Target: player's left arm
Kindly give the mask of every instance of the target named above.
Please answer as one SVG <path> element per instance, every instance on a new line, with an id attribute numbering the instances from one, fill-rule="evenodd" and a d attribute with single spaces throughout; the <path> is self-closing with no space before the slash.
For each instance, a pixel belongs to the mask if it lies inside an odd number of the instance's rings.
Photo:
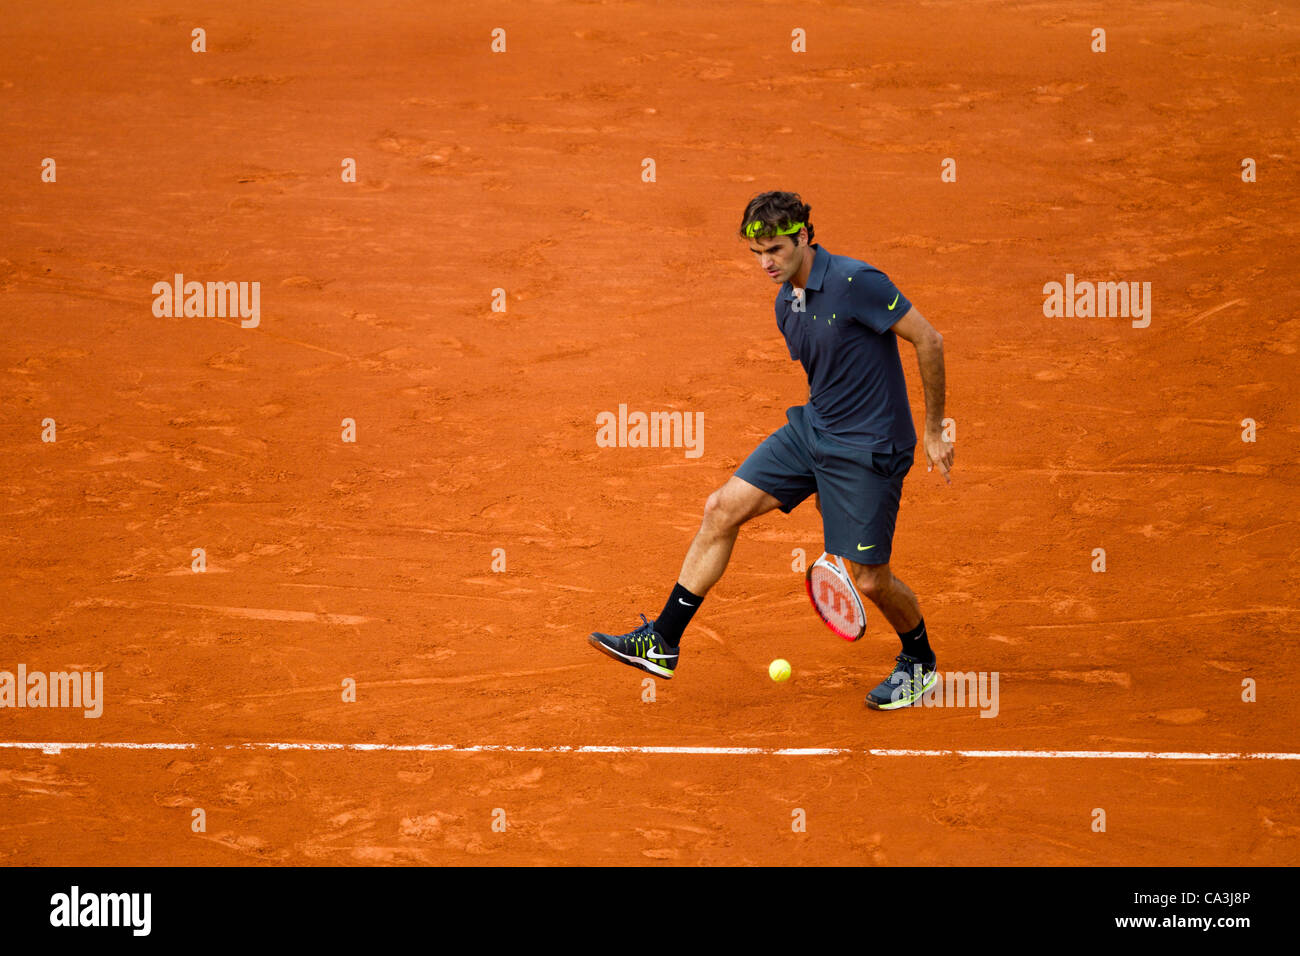
<path id="1" fill-rule="evenodd" d="M 950 483 L 949 473 L 954 461 L 953 444 L 942 439 L 945 399 L 945 371 L 942 335 L 922 315 L 913 304 L 901 319 L 892 326 L 892 330 L 897 336 L 910 342 L 916 350 L 924 391 L 926 410 L 923 444 L 929 471 L 937 464 L 945 481 Z"/>

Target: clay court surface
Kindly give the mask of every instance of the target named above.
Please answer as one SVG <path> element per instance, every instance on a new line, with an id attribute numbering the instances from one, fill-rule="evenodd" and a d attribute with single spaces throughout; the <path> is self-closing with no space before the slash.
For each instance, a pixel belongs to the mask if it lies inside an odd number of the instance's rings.
<path id="1" fill-rule="evenodd" d="M 131 4 L 10 5 L 0 31 L 0 304 L 0 669 L 103 671 L 105 711 L 0 709 L 0 860 L 7 864 L 1288 864 L 1300 863 L 1300 760 L 1112 759 L 871 755 L 869 749 L 1295 754 L 1297 741 L 1297 238 L 1296 113 L 1300 12 L 1292 3 L 476 4 Z M 862 697 L 889 669 L 898 640 L 878 612 L 860 644 L 837 640 L 809 609 L 792 551 L 821 552 L 820 522 L 811 505 L 746 526 L 729 569 L 687 632 L 679 674 L 644 703 L 641 677 L 586 645 L 591 629 L 624 631 L 661 608 L 708 496 L 808 392 L 773 322 L 771 285 L 735 234 L 746 199 L 763 189 L 795 189 L 812 205 L 818 243 L 881 267 L 943 333 L 957 454 L 950 487 L 918 460 L 905 486 L 892 566 L 919 596 L 942 669 L 1000 674 L 1000 709 L 991 720 L 972 707 L 868 712 Z M 177 273 L 198 281 L 260 281 L 262 320 L 154 317 L 152 285 Z M 703 450 L 597 447 L 595 418 L 619 407 L 704 414 Z M 1043 317 L 1043 284 L 1077 279 L 1151 282 L 1152 319 Z M 514 752 L 241 749 L 273 743 L 534 747 Z M 190 750 L 19 750 L 22 742 L 192 744 Z M 544 751 L 585 746 L 752 748 L 738 754 Z M 902 346 L 916 422 L 924 410 L 913 350 Z M 773 657 L 792 661 L 788 685 L 767 679 Z M 782 748 L 847 748 L 852 754 L 775 755 Z M 1107 29 L 1107 53 L 1090 52 L 1092 28 Z M 207 53 L 190 52 L 192 28 L 207 30 Z M 808 53 L 790 52 L 792 29 L 806 29 Z M 57 160 L 57 183 L 40 181 L 42 158 Z M 943 158 L 956 159 L 957 182 L 939 181 Z M 494 27 L 506 29 L 507 53 L 490 51 Z"/>

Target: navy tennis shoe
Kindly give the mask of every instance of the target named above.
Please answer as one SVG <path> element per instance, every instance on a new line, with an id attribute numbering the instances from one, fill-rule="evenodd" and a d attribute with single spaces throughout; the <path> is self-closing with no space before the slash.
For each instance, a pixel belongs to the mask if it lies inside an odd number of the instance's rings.
<path id="1" fill-rule="evenodd" d="M 673 678 L 679 655 L 678 648 L 668 646 L 661 635 L 654 631 L 653 623 L 642 614 L 642 624 L 628 634 L 612 635 L 596 632 L 590 634 L 589 643 L 598 650 L 617 660 L 666 679 Z"/>
<path id="2" fill-rule="evenodd" d="M 938 679 L 936 668 L 937 658 L 926 662 L 906 654 L 898 654 L 895 667 L 888 677 L 868 694 L 865 702 L 868 707 L 878 710 L 890 710 L 910 706 L 920 699 L 924 693 L 934 687 Z"/>

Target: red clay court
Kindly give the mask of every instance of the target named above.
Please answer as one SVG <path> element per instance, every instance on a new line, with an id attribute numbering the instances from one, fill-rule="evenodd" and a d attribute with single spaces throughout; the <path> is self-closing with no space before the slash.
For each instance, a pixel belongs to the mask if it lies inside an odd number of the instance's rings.
<path id="1" fill-rule="evenodd" d="M 13 5 L 0 34 L 0 291 L 0 670 L 103 672 L 103 716 L 65 708 L 0 708 L 0 861 L 8 865 L 487 864 L 1298 864 L 1300 857 L 1297 625 L 1297 128 L 1300 10 L 1274 3 L 593 4 L 162 4 Z M 907 479 L 891 563 L 918 595 L 943 670 L 1000 674 L 998 716 L 964 706 L 870 713 L 862 697 L 888 670 L 898 639 L 878 612 L 859 644 L 837 640 L 809 609 L 793 551 L 821 552 L 820 521 L 811 503 L 745 527 L 728 571 L 686 634 L 679 672 L 645 703 L 641 675 L 592 651 L 588 631 L 630 627 L 662 606 L 708 496 L 808 392 L 772 320 L 772 290 L 735 232 L 747 198 L 765 189 L 797 190 L 812 206 L 817 243 L 885 270 L 943 335 L 957 455 L 950 487 L 919 460 Z M 1152 284 L 1149 327 L 1118 317 L 1044 317 L 1044 285 L 1067 277 Z M 704 414 L 703 449 L 598 447 L 595 418 L 617 408 Z M 179 273 L 198 282 L 260 282 L 260 319 L 155 316 L 153 286 Z M 902 346 L 915 421 L 924 408 L 912 348 Z M 767 678 L 775 657 L 792 662 L 789 684 Z"/>

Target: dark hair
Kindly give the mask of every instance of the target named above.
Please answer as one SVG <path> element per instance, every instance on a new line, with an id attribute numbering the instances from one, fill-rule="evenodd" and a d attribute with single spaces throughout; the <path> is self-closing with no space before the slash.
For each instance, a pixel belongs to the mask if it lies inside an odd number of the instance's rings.
<path id="1" fill-rule="evenodd" d="M 813 242 L 814 228 L 810 220 L 811 207 L 803 203 L 798 193 L 778 191 L 767 191 L 754 196 L 747 204 L 739 230 L 741 238 L 768 238 L 776 235 L 779 229 L 786 228 L 796 222 L 805 223 L 809 243 Z M 752 237 L 747 234 L 746 227 L 756 221 L 763 223 L 763 227 Z M 797 245 L 797 233 L 792 237 Z"/>

